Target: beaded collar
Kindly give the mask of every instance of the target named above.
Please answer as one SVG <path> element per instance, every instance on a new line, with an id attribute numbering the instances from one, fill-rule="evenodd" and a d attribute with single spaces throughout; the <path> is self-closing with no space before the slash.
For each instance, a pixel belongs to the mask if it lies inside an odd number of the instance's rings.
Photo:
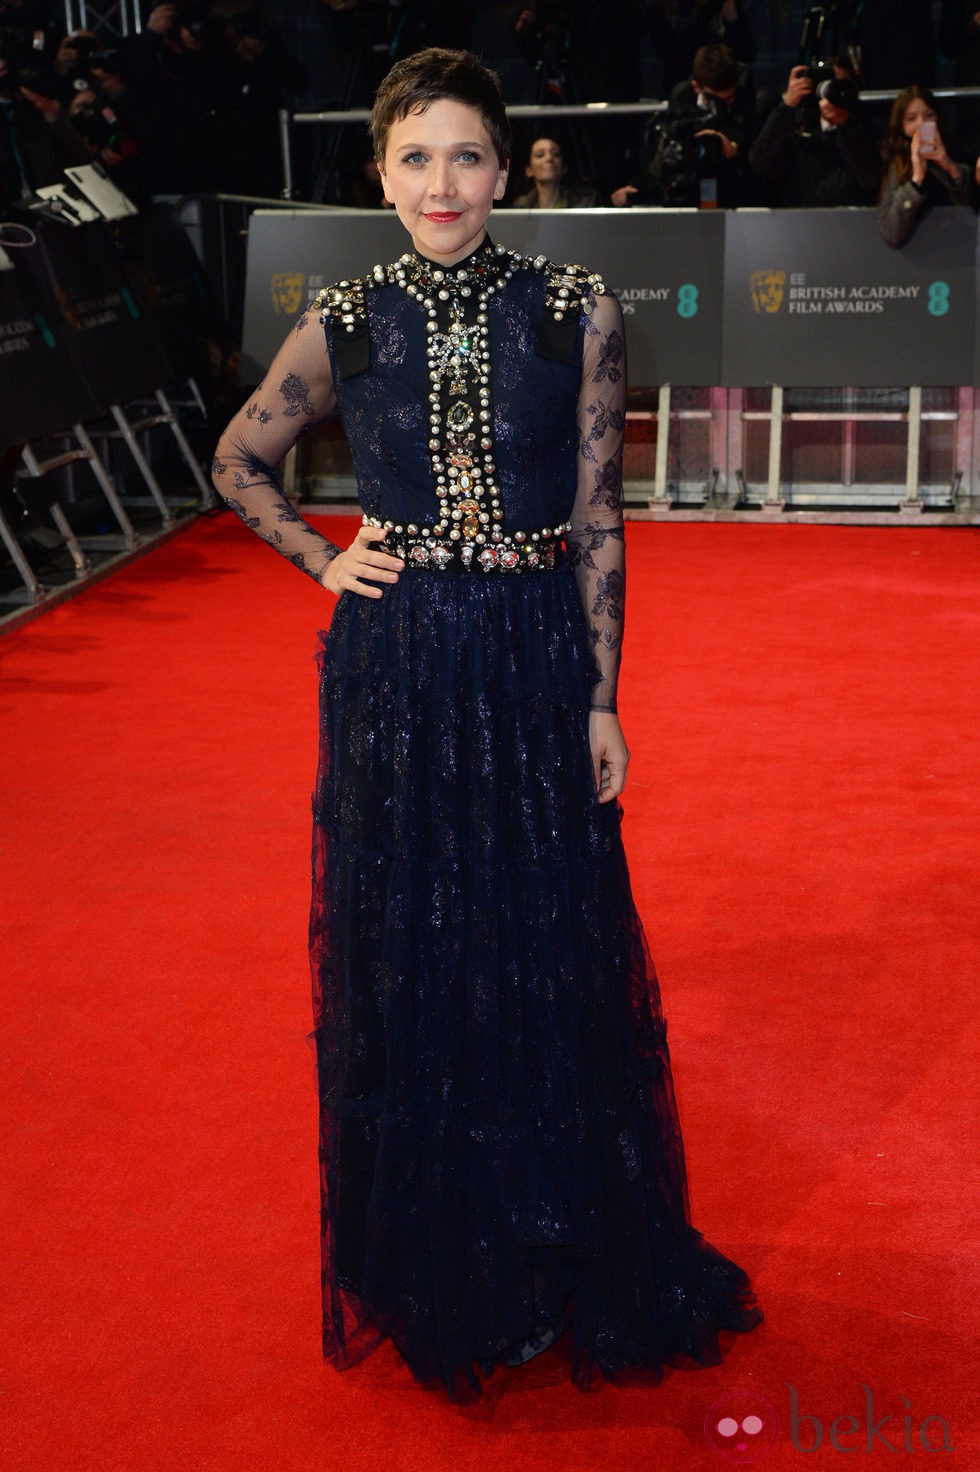
<path id="1" fill-rule="evenodd" d="M 532 258 L 494 244 L 487 238 L 473 254 L 453 267 L 443 267 L 413 253 L 406 253 L 391 265 L 376 264 L 364 278 L 345 279 L 319 291 L 312 308 L 320 312 L 325 329 L 329 321 L 342 338 L 361 334 L 367 327 L 366 292 L 395 284 L 416 298 L 448 299 L 450 295 L 471 296 L 474 290 L 492 298 L 520 270 L 546 276 L 545 316 L 560 329 L 577 323 L 579 312 L 591 313 L 591 298 L 607 292 L 601 276 L 577 265 L 557 265 L 542 255 Z M 568 352 L 549 351 L 545 354 L 569 362 Z M 365 360 L 358 371 L 368 367 Z"/>
<path id="2" fill-rule="evenodd" d="M 463 297 L 469 297 L 474 291 L 491 295 L 504 287 L 522 261 L 522 257 L 501 247 L 495 247 L 488 236 L 477 249 L 461 261 L 451 266 L 444 266 L 416 253 L 406 254 L 394 265 L 395 280 L 412 295 L 423 298 L 434 296 L 442 300 L 457 292 Z"/>

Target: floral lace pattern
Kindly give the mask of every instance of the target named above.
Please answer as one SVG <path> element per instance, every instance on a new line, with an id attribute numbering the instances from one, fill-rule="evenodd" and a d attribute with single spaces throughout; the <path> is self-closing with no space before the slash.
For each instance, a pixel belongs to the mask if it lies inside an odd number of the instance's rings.
<path id="1" fill-rule="evenodd" d="M 578 482 L 567 542 L 583 602 L 599 678 L 592 697 L 592 709 L 615 711 L 625 608 L 625 550 L 622 483 L 622 459 L 625 422 L 626 360 L 621 311 L 614 297 L 596 297 L 593 311 L 586 320 L 579 412 Z"/>
<path id="2" fill-rule="evenodd" d="M 247 526 L 309 576 L 320 582 L 324 568 L 340 550 L 307 523 L 285 497 L 277 467 L 299 438 L 320 423 L 335 407 L 336 397 L 320 331 L 302 332 L 309 321 L 316 323 L 316 314 L 306 312 L 280 351 L 267 376 L 232 421 L 219 442 L 211 468 L 214 485 L 225 501 Z"/>

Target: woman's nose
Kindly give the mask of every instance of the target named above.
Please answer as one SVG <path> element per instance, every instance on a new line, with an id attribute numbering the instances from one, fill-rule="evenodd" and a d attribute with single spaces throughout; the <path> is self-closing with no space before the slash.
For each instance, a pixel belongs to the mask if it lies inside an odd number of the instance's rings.
<path id="1" fill-rule="evenodd" d="M 454 196 L 456 191 L 450 162 L 444 159 L 438 160 L 434 162 L 430 178 L 430 193 L 437 197 L 442 199 Z"/>

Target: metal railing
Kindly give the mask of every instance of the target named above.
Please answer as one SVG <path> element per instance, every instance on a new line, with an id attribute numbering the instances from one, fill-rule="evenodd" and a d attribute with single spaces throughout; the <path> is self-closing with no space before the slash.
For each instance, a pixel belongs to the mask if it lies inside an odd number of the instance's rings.
<path id="1" fill-rule="evenodd" d="M 593 119 L 606 119 L 632 116 L 651 117 L 668 109 L 668 102 L 657 99 L 644 99 L 631 103 L 610 103 L 599 101 L 582 104 L 559 103 L 553 104 L 520 104 L 507 107 L 508 117 L 515 120 L 542 118 L 571 117 Z M 283 180 L 282 199 L 292 200 L 294 191 L 293 172 L 292 127 L 297 126 L 326 126 L 343 127 L 357 124 L 366 125 L 370 118 L 370 110 L 362 108 L 290 112 L 287 108 L 279 111 L 279 130 Z M 980 98 L 980 86 L 933 87 L 933 95 L 939 99 Z M 870 105 L 891 103 L 900 89 L 868 89 L 860 92 L 861 100 Z"/>

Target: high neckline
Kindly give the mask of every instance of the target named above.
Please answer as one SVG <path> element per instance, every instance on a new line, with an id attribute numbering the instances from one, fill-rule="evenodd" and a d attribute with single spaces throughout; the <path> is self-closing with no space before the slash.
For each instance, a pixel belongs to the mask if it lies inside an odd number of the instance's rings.
<path id="1" fill-rule="evenodd" d="M 454 284 L 478 278 L 502 257 L 489 235 L 485 234 L 480 244 L 465 257 L 451 265 L 446 265 L 415 250 L 410 255 L 422 274 L 433 280 Z"/>

